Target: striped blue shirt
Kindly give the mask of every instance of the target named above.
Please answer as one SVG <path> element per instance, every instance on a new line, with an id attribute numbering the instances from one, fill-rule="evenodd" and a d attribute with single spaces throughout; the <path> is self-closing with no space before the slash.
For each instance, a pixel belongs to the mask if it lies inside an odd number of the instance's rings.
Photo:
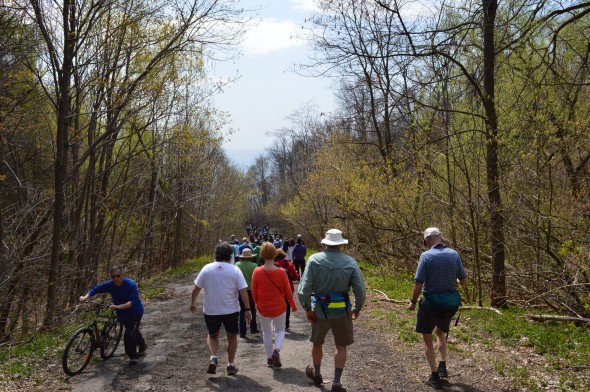
<path id="1" fill-rule="evenodd" d="M 463 279 L 467 277 L 459 254 L 454 250 L 442 243 L 439 243 L 421 254 L 414 279 L 415 283 L 422 283 L 423 287 L 422 291 L 429 294 L 446 293 L 454 292 L 456 289 L 457 279 Z"/>

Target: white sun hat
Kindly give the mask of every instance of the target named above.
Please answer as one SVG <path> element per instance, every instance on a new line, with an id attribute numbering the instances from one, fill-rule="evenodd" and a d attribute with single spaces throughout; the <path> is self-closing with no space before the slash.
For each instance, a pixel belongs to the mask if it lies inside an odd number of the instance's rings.
<path id="1" fill-rule="evenodd" d="M 342 236 L 342 232 L 340 230 L 336 229 L 331 229 L 326 232 L 326 237 L 320 241 L 322 244 L 331 245 L 338 245 L 347 244 L 348 240 L 343 238 Z"/>

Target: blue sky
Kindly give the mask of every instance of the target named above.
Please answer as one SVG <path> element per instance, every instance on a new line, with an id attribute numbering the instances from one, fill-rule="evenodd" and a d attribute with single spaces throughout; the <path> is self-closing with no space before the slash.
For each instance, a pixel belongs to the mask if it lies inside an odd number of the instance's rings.
<path id="1" fill-rule="evenodd" d="M 316 105 L 321 112 L 332 112 L 335 106 L 331 80 L 326 78 L 315 78 L 300 76 L 291 71 L 293 64 L 303 62 L 312 49 L 296 38 L 305 19 L 309 17 L 314 8 L 312 0 L 242 0 L 243 8 L 261 8 L 258 14 L 256 26 L 252 27 L 244 37 L 241 47 L 243 55 L 233 61 L 214 63 L 211 72 L 214 79 L 240 75 L 239 80 L 225 88 L 224 92 L 214 97 L 214 106 L 228 113 L 231 121 L 224 131 L 226 134 L 230 128 L 235 132 L 227 137 L 224 148 L 230 158 L 239 166 L 245 169 L 274 141 L 267 133 L 290 125 L 285 118 L 303 106 L 310 103 Z"/>

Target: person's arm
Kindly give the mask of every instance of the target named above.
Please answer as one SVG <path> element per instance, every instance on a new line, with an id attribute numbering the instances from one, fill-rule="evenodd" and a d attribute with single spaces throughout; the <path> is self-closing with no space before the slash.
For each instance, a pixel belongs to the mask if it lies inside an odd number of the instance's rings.
<path id="1" fill-rule="evenodd" d="M 196 302 L 199 294 L 201 290 L 201 288 L 195 285 L 194 289 L 193 287 L 191 303 L 189 309 L 193 314 L 196 313 Z"/>
<path id="2" fill-rule="evenodd" d="M 96 294 L 104 293 L 107 292 L 106 288 L 109 283 L 111 283 L 111 281 L 107 281 L 105 282 L 100 284 L 96 286 L 91 289 L 84 295 L 80 297 L 79 296 L 79 301 L 85 301 L 92 297 Z"/>
<path id="3" fill-rule="evenodd" d="M 293 280 L 297 280 L 297 282 L 300 278 L 300 277 L 297 272 L 297 271 L 294 266 L 293 262 L 287 262 L 287 268 L 293 278 Z"/>
<path id="4" fill-rule="evenodd" d="M 257 303 L 259 298 L 258 285 L 259 287 L 258 268 L 259 267 L 255 268 L 252 275 L 251 284 L 251 290 L 253 299 L 255 303 Z"/>
<path id="5" fill-rule="evenodd" d="M 139 305 L 140 301 L 137 285 L 138 284 L 133 284 L 129 300 L 126 303 L 117 305 L 112 305 L 111 304 L 110 309 L 115 310 L 123 310 L 132 308 L 134 303 Z"/>
<path id="6" fill-rule="evenodd" d="M 358 318 L 359 313 L 363 306 L 365 302 L 366 296 L 366 290 L 363 277 L 359 267 L 357 265 L 352 276 L 351 283 L 352 288 L 355 298 L 355 302 L 352 308 L 352 319 L 354 320 Z"/>
<path id="7" fill-rule="evenodd" d="M 415 282 L 413 286 L 412 293 L 408 309 L 413 311 L 416 307 L 417 302 L 422 290 L 423 284 L 422 282 Z"/>

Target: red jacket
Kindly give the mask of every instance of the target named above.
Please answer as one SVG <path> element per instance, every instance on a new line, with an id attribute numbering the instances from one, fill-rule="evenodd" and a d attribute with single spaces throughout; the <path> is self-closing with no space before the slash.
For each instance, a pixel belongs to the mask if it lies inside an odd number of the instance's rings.
<path id="1" fill-rule="evenodd" d="M 294 266 L 293 262 L 283 259 L 281 260 L 276 260 L 275 263 L 278 267 L 282 268 L 286 268 L 288 271 L 289 282 L 291 287 L 292 292 L 294 292 L 294 288 L 293 281 L 299 281 L 300 278 Z"/>

